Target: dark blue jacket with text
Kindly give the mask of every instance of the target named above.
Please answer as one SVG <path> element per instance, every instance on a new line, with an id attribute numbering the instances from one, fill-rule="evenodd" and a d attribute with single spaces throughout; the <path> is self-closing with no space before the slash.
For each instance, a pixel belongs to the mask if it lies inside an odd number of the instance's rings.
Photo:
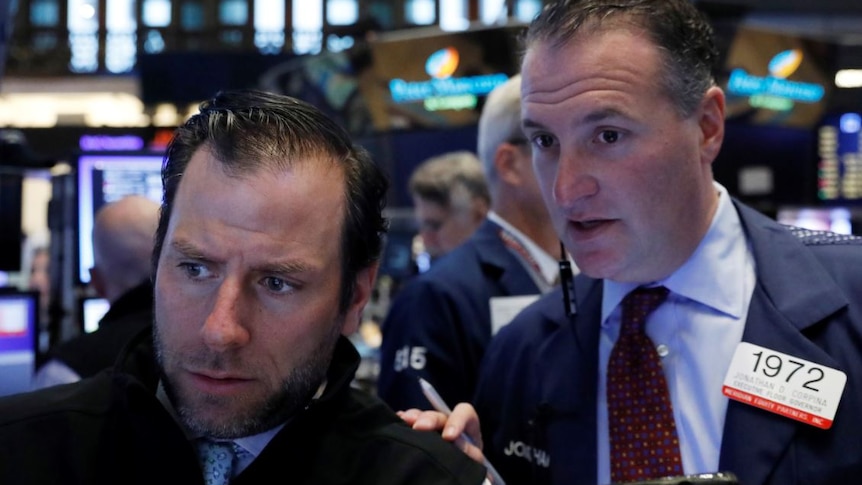
<path id="1" fill-rule="evenodd" d="M 720 471 L 734 472 L 742 485 L 828 485 L 859 482 L 862 472 L 862 275 L 862 238 L 853 239 L 828 233 L 788 229 L 748 207 L 735 203 L 756 261 L 757 279 L 742 340 L 846 372 L 847 380 L 832 428 L 824 430 L 735 401 L 729 402 L 720 454 Z M 555 291 L 527 308 L 497 335 L 487 349 L 474 399 L 482 424 L 486 455 L 510 484 L 596 485 L 597 469 L 597 380 L 602 291 L 602 281 L 580 276 L 575 279 L 577 314 L 568 319 L 563 311 L 561 291 Z"/>

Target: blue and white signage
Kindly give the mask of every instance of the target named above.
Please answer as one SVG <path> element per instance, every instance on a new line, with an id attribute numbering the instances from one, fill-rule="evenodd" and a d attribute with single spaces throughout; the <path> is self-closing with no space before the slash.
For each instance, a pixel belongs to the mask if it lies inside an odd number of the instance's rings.
<path id="1" fill-rule="evenodd" d="M 742 68 L 732 69 L 727 87 L 728 93 L 749 98 L 749 102 L 753 107 L 771 109 L 777 111 L 788 111 L 793 108 L 794 102 L 813 103 L 819 102 L 825 94 L 825 88 L 821 84 L 792 81 L 786 79 L 798 69 L 803 60 L 803 52 L 798 49 L 791 49 L 779 53 L 772 58 L 768 65 L 769 75 L 764 77 L 752 75 Z"/>
<path id="2" fill-rule="evenodd" d="M 453 47 L 447 47 L 430 54 L 425 63 L 425 69 L 431 79 L 427 81 L 406 81 L 398 78 L 390 80 L 389 85 L 390 94 L 394 102 L 399 103 L 423 102 L 426 110 L 433 111 L 448 109 L 473 109 L 477 104 L 478 96 L 486 95 L 497 86 L 505 82 L 509 76 L 503 73 L 461 77 L 452 77 L 459 65 L 460 57 L 458 51 Z"/>

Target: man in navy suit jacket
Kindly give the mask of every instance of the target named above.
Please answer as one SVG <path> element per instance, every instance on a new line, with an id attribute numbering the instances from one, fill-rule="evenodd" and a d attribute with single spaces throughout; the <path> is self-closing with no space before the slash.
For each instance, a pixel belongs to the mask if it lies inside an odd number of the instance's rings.
<path id="1" fill-rule="evenodd" d="M 798 362 L 810 362 L 793 377 L 818 378 L 817 368 L 834 369 L 846 373 L 847 381 L 837 401 L 837 411 L 828 430 L 722 396 L 722 381 L 703 391 L 694 383 L 676 388 L 679 405 L 675 410 L 681 432 L 696 422 L 692 415 L 708 416 L 709 406 L 689 411 L 682 409 L 682 401 L 698 392 L 709 392 L 726 406 L 712 433 L 693 433 L 688 439 L 691 448 L 718 439 L 709 468 L 684 467 L 687 474 L 730 470 L 744 485 L 824 484 L 855 483 L 862 472 L 862 418 L 858 412 L 862 404 L 862 239 L 788 228 L 739 203 L 728 202 L 729 215 L 738 214 L 757 267 L 757 280 L 746 314 L 739 322 L 742 329 L 741 342 L 756 345 L 767 353 L 788 355 Z M 580 275 L 574 281 L 576 314 L 569 318 L 565 314 L 560 291 L 552 293 L 526 309 L 497 336 L 487 352 L 477 392 L 476 408 L 481 420 L 485 454 L 509 483 L 560 484 L 605 484 L 597 463 L 602 463 L 597 406 L 599 400 L 600 350 L 605 331 L 601 319 L 607 281 Z M 709 341 L 695 344 L 709 362 L 723 379 L 730 364 Z M 685 296 L 672 295 L 666 306 L 701 305 Z M 785 358 L 782 382 L 794 367 Z M 675 345 L 669 344 L 670 353 L 665 359 L 674 358 Z M 686 374 L 677 362 L 675 376 Z M 705 285 L 713 278 L 704 273 L 701 282 Z M 821 387 L 820 393 L 825 395 L 832 390 Z M 736 280 L 727 285 L 742 285 Z"/>
<path id="2" fill-rule="evenodd" d="M 487 456 L 509 483 L 601 485 L 615 481 L 611 470 L 623 461 L 613 454 L 608 361 L 621 329 L 621 301 L 638 286 L 664 286 L 670 296 L 646 319 L 645 330 L 656 350 L 669 393 L 683 474 L 731 471 L 743 485 L 827 484 L 856 483 L 862 475 L 862 272 L 862 238 L 788 228 L 737 202 L 713 179 L 712 166 L 724 137 L 725 97 L 711 75 L 717 56 L 709 24 L 688 0 L 587 0 L 550 3 L 529 27 L 522 69 L 522 125 L 533 146 L 533 164 L 557 231 L 582 273 L 568 286 L 574 300 L 563 306 L 562 292 L 551 294 L 529 307 L 497 335 L 486 352 L 475 399 Z M 469 406 L 456 407 L 442 435 L 448 439 L 478 426 Z M 405 416 L 419 428 L 441 426 L 446 419 L 435 412 Z M 476 447 L 464 447 L 475 458 Z"/>
<path id="3" fill-rule="evenodd" d="M 520 129 L 520 76 L 515 76 L 489 95 L 479 122 L 478 150 L 491 196 L 491 210 L 479 228 L 467 242 L 441 257 L 428 271 L 415 278 L 399 291 L 382 326 L 382 341 L 378 394 L 395 410 L 429 406 L 417 380 L 421 377 L 432 383 L 444 399 L 453 403 L 470 399 L 474 391 L 480 361 L 490 337 L 531 299 L 518 297 L 537 296 L 551 289 L 558 268 L 552 251 L 559 251 L 559 241 L 553 229 L 531 166 L 530 149 Z"/>

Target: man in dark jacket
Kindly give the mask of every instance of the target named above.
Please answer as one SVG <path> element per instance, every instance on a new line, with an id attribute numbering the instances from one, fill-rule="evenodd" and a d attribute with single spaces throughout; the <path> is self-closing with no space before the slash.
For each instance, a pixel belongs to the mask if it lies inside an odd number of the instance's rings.
<path id="1" fill-rule="evenodd" d="M 90 270 L 92 285 L 98 295 L 110 303 L 110 309 L 99 322 L 99 327 L 95 332 L 80 335 L 60 344 L 49 352 L 47 361 L 38 368 L 33 380 L 33 388 L 39 388 L 76 381 L 93 375 L 114 364 L 124 345 L 135 335 L 152 324 L 152 309 L 153 289 L 150 280 L 150 271 L 155 231 L 158 223 L 159 204 L 143 196 L 131 195 L 103 206 L 96 215 L 93 232 L 94 260 L 95 264 Z"/>
<path id="2" fill-rule="evenodd" d="M 134 340 L 114 369 L 76 383 L 0 399 L 0 484 L 76 483 L 87 484 L 217 483 L 368 484 L 480 484 L 485 478 L 485 469 L 436 436 L 411 430 L 380 401 L 349 386 L 359 358 L 345 337 L 355 332 L 372 290 L 386 222 L 381 215 L 388 182 L 363 149 L 353 146 L 345 131 L 311 105 L 291 98 L 253 90 L 219 93 L 179 129 L 169 147 L 163 172 L 164 197 L 155 244 L 153 336 L 146 331 Z"/>
<path id="3" fill-rule="evenodd" d="M 429 406 L 416 379 L 420 377 L 432 383 L 445 401 L 453 403 L 472 400 L 480 363 L 490 339 L 523 307 L 553 288 L 558 271 L 559 240 L 555 232 L 532 169 L 530 148 L 520 126 L 520 75 L 515 75 L 490 93 L 483 108 L 478 127 L 477 147 L 491 199 L 491 209 L 479 227 L 468 240 L 439 259 L 429 270 L 410 281 L 396 296 L 383 324 L 378 393 L 393 409 L 423 408 Z"/>

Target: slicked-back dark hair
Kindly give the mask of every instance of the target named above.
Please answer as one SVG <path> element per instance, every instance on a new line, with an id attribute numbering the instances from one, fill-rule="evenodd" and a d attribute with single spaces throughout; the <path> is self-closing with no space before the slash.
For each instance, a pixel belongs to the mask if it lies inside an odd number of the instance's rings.
<path id="1" fill-rule="evenodd" d="M 560 0 L 548 4 L 533 21 L 521 39 L 524 51 L 537 42 L 547 43 L 557 47 L 563 46 L 580 32 L 590 29 L 602 30 L 606 27 L 614 28 L 624 25 L 645 29 L 660 49 L 664 60 L 663 76 L 659 81 L 664 91 L 676 105 L 679 113 L 685 117 L 694 112 L 706 91 L 715 84 L 713 74 L 718 55 L 714 42 L 713 30 L 705 16 L 688 0 Z"/>
<path id="2" fill-rule="evenodd" d="M 220 92 L 200 106 L 200 111 L 177 129 L 165 155 L 162 172 L 163 198 L 153 257 L 153 276 L 157 273 L 159 257 L 166 235 L 176 194 L 187 166 L 194 153 L 205 146 L 220 163 L 225 174 L 239 178 L 264 170 L 276 173 L 301 163 L 330 163 L 343 169 L 345 176 L 345 213 L 341 240 L 342 278 L 339 300 L 339 310 L 344 312 L 352 301 L 357 274 L 379 259 L 388 222 L 382 215 L 389 181 L 363 148 L 354 145 L 346 131 L 314 106 L 291 97 L 256 90 L 244 89 Z"/>

